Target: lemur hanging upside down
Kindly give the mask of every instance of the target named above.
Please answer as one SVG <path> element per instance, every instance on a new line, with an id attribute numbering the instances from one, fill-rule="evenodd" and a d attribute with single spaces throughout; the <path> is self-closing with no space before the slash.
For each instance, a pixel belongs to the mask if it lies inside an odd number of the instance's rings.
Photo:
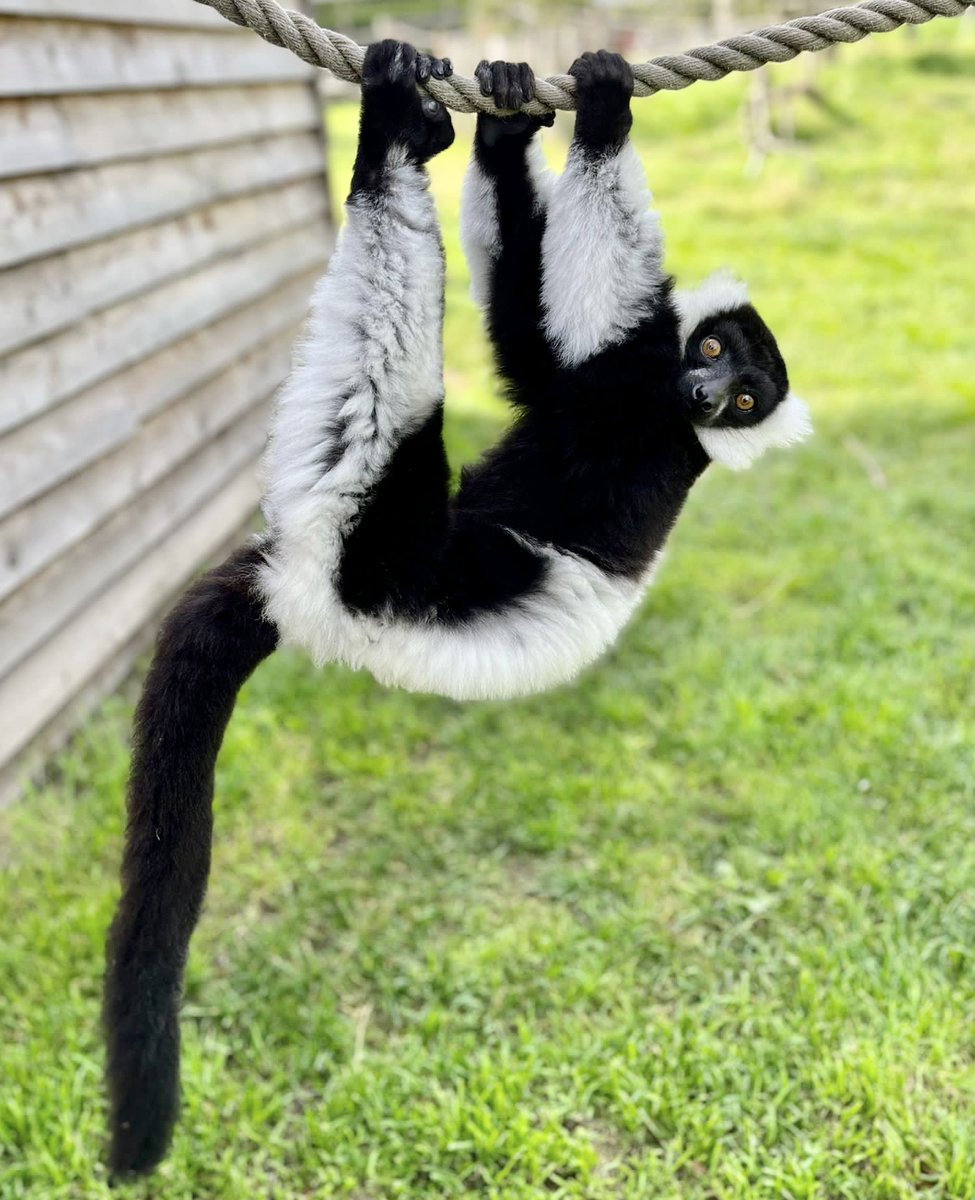
<path id="1" fill-rule="evenodd" d="M 806 410 L 792 394 L 777 343 L 737 282 L 719 277 L 696 292 L 676 294 L 663 266 L 663 239 L 629 135 L 632 73 L 622 58 L 605 52 L 583 55 L 572 67 L 579 107 L 567 167 L 559 179 L 547 172 L 534 136 L 544 122 L 529 116 L 480 115 L 463 200 L 462 233 L 474 283 L 517 420 L 498 445 L 465 472 L 453 497 L 442 438 L 444 255 L 424 163 L 454 140 L 449 113 L 416 84 L 449 68 L 406 45 L 384 41 L 366 53 L 359 146 L 342 235 L 319 289 L 295 367 L 279 398 L 266 459 L 265 535 L 206 575 L 166 619 L 136 716 L 122 898 L 110 938 L 105 1010 L 112 1130 L 111 1166 L 120 1173 L 150 1170 L 167 1149 L 178 1103 L 178 1001 L 189 940 L 201 907 L 209 868 L 214 761 L 240 685 L 281 640 L 301 645 L 319 662 L 336 660 L 369 670 L 382 682 L 463 699 L 512 697 L 567 682 L 610 645 L 635 609 L 693 483 L 712 460 L 746 467 L 767 448 L 796 442 L 810 431 Z M 478 70 L 482 90 L 506 110 L 531 97 L 534 80 L 525 66 L 484 63 Z"/>

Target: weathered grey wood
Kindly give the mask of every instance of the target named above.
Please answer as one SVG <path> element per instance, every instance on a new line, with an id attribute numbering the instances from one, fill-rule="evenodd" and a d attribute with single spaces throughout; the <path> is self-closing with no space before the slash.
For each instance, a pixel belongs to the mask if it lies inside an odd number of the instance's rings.
<path id="1" fill-rule="evenodd" d="M 233 312 L 288 279 L 311 260 L 318 245 L 323 259 L 329 247 L 330 235 L 324 220 L 316 220 L 230 257 L 208 264 L 199 264 L 201 269 L 96 315 L 53 337 L 0 359 L 0 396 L 5 400 L 0 415 L 0 432 L 7 431 L 197 329 Z"/>
<path id="2" fill-rule="evenodd" d="M 222 18 L 213 10 L 188 0 L 0 0 L 0 14 L 82 21 L 88 20 L 112 23 L 173 26 L 235 32 L 244 32 Z"/>
<path id="3" fill-rule="evenodd" d="M 222 199 L 304 179 L 314 179 L 322 196 L 322 145 L 316 132 L 293 132 L 258 141 L 249 147 L 229 145 L 180 153 L 149 161 L 116 163 L 64 173 L 0 180 L 0 270 L 171 217 Z"/>
<path id="4" fill-rule="evenodd" d="M 125 27 L 0 17 L 0 96 L 24 96 L 176 88 L 189 86 L 308 80 L 313 70 L 287 51 L 273 47 L 254 35 L 229 41 L 223 32 Z"/>
<path id="5" fill-rule="evenodd" d="M 232 481 L 181 526 L 146 554 L 134 568 L 110 586 L 97 602 L 88 607 L 0 683 L 0 763 L 13 758 L 47 724 L 115 652 L 123 648 L 175 586 L 216 547 L 226 541 L 257 504 L 258 490 L 256 479 L 247 472 Z"/>
<path id="6" fill-rule="evenodd" d="M 169 280 L 234 251 L 238 251 L 324 216 L 326 199 L 317 178 L 284 185 L 269 192 L 250 194 L 193 209 L 179 217 L 0 273 L 0 354 L 34 342 L 129 298 L 145 294 Z"/>
<path id="7" fill-rule="evenodd" d="M 315 273 L 304 271 L 275 291 L 262 294 L 253 304 L 196 332 L 72 398 L 62 406 L 0 438 L 0 451 L 7 470 L 0 476 L 0 511 L 9 512 L 92 464 L 124 442 L 152 416 L 199 389 L 268 340 L 293 335 L 305 313 Z"/>
<path id="8" fill-rule="evenodd" d="M 163 387 L 157 386 L 120 404 L 117 389 L 96 389 L 47 419 L 29 424 L 0 443 L 0 448 L 10 468 L 5 479 L 0 482 L 0 517 L 14 511 L 119 446 L 133 444 L 141 425 L 159 409 L 158 400 L 172 390 L 168 378 Z M 220 376 L 216 385 L 208 385 L 207 393 L 215 387 L 224 389 L 200 414 L 198 435 L 205 436 L 226 404 L 235 401 L 235 388 L 246 387 L 246 369 L 257 371 L 255 363 L 269 338 L 264 330 L 248 345 L 237 343 L 233 374 Z M 276 356 L 279 372 L 269 386 L 274 387 L 287 371 L 288 349 L 294 325 L 289 321 L 284 338 L 277 333 L 272 340 L 281 352 Z M 157 402 L 157 407 L 149 408 L 149 400 Z"/>
<path id="9" fill-rule="evenodd" d="M 12 593 L 67 550 L 90 536 L 102 523 L 175 468 L 194 449 L 194 438 L 215 433 L 246 411 L 253 398 L 272 391 L 286 374 L 293 326 L 289 326 L 248 355 L 239 353 L 229 367 L 146 419 L 132 436 L 76 475 L 0 521 L 0 600 Z"/>
<path id="10" fill-rule="evenodd" d="M 332 241 L 315 72 L 190 0 L 0 0 L 0 790 L 18 778 L 10 761 L 23 750 L 31 767 L 120 675 L 149 634 L 148 626 L 205 558 L 225 546 L 257 504 L 256 467 L 271 395 L 288 371 L 291 344 Z"/>
<path id="11" fill-rule="evenodd" d="M 0 811 L 25 796 L 32 778 L 37 777 L 43 782 L 45 768 L 52 758 L 66 743 L 101 699 L 122 687 L 137 658 L 148 650 L 154 640 L 155 633 L 151 617 L 149 622 L 137 631 L 136 635 L 109 660 L 100 666 L 87 682 L 25 746 L 11 763 L 0 764 Z"/>
<path id="12" fill-rule="evenodd" d="M 134 695 L 133 680 L 126 680 L 136 660 L 147 653 L 155 639 L 157 622 L 171 602 L 171 595 L 159 596 L 159 603 L 131 638 L 108 659 L 43 727 L 18 754 L 13 762 L 0 766 L 0 810 L 22 796 L 31 778 L 42 775 L 46 764 L 66 742 L 103 697 L 119 689 Z M 221 561 L 243 541 L 253 523 L 254 512 L 248 512 L 241 524 L 233 529 L 225 541 L 207 554 L 207 561 L 214 563 Z M 192 576 L 188 575 L 178 586 L 184 586 Z"/>
<path id="13" fill-rule="evenodd" d="M 87 604 L 97 602 L 101 592 L 123 573 L 132 568 L 146 552 L 242 471 L 255 471 L 257 458 L 264 442 L 269 397 L 261 397 L 257 404 L 151 489 L 120 510 L 83 542 L 73 548 L 0 605 L 0 679 L 23 661 Z"/>
<path id="14" fill-rule="evenodd" d="M 310 86 L 289 84 L 189 88 L 165 92 L 47 97 L 0 100 L 0 177 L 11 177 L 128 159 L 142 159 L 197 147 L 236 143 L 290 131 L 317 129 L 318 113 L 314 91 Z M 237 151 L 246 162 L 251 152 L 242 144 Z"/>

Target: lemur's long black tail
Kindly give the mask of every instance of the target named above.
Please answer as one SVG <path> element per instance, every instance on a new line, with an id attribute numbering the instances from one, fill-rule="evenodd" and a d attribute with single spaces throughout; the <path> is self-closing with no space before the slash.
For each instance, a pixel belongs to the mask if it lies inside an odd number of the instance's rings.
<path id="1" fill-rule="evenodd" d="M 121 901 L 109 938 L 103 1019 L 107 1042 L 107 1077 L 111 1109 L 110 1167 L 115 1176 L 150 1171 L 166 1152 L 179 1108 L 179 1041 L 178 1012 L 184 964 L 205 893 L 210 863 L 214 764 L 239 690 L 252 671 L 277 645 L 277 630 L 265 619 L 254 585 L 255 570 L 264 559 L 261 546 L 239 549 L 192 587 L 166 617 L 135 717 Z"/>

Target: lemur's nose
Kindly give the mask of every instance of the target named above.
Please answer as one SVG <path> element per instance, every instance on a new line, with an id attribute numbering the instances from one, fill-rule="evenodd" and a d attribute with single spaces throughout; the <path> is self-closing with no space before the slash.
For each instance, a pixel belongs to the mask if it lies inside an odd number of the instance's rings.
<path id="1" fill-rule="evenodd" d="M 710 398 L 704 386 L 700 383 L 694 386 L 693 397 L 703 415 L 709 415 L 714 412 L 716 405 Z"/>

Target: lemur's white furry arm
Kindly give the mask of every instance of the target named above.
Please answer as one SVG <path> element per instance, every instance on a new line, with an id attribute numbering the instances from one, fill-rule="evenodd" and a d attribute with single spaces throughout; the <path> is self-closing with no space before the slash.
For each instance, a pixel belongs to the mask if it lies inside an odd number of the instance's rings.
<path id="1" fill-rule="evenodd" d="M 663 264 L 664 241 L 658 214 L 649 207 L 651 199 L 642 163 L 628 138 L 617 151 L 594 157 L 577 141 L 572 144 L 566 169 L 552 190 L 543 245 L 544 270 L 542 291 L 546 332 L 564 366 L 575 366 L 615 342 L 621 341 L 652 311 L 655 295 L 666 279 Z"/>

